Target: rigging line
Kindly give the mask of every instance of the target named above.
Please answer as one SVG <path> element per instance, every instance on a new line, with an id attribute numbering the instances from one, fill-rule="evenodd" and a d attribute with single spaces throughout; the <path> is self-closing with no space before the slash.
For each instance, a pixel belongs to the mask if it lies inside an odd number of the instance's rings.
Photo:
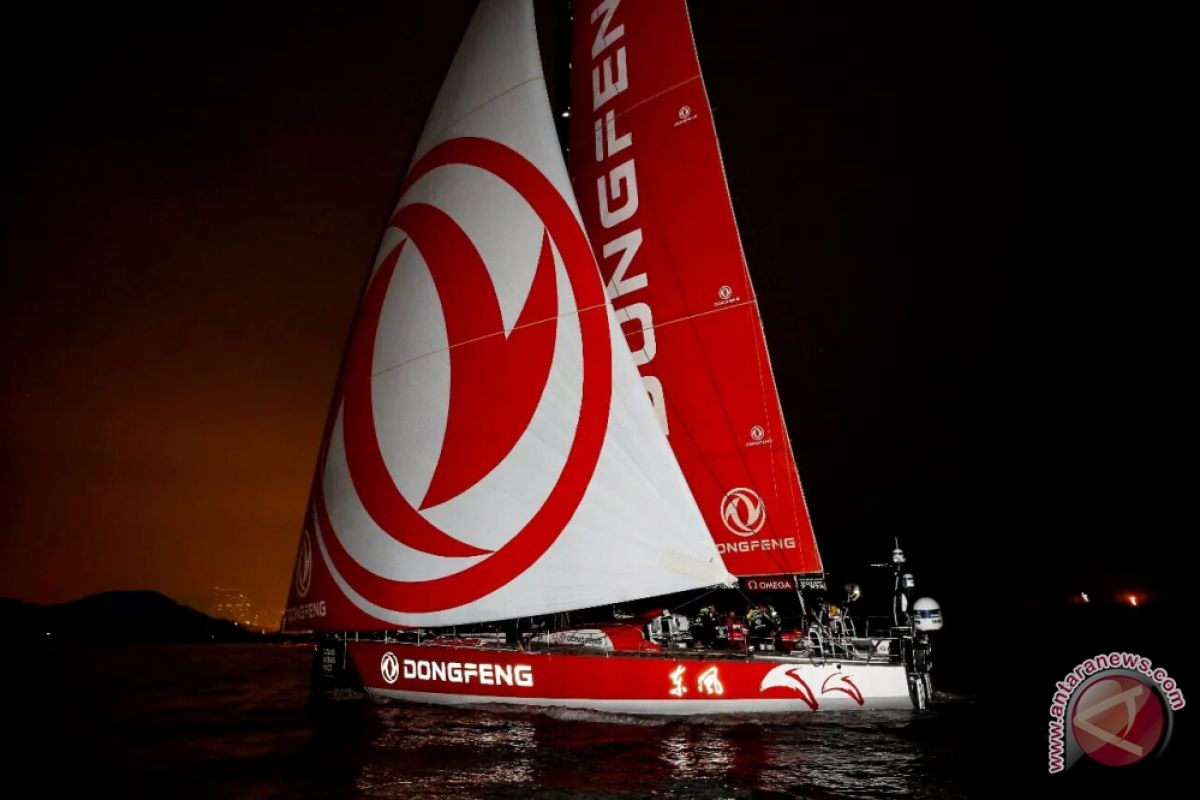
<path id="1" fill-rule="evenodd" d="M 729 304 L 720 308 L 698 312 L 648 326 L 642 324 L 639 329 L 643 336 L 648 329 L 657 330 L 676 323 L 688 321 L 696 318 L 752 304 L 759 311 L 756 298 Z M 766 374 L 763 369 L 763 355 L 758 346 L 754 348 L 761 393 L 764 400 L 763 416 L 769 416 L 767 399 Z M 797 531 L 801 530 L 800 517 L 796 510 L 796 489 L 789 483 L 786 493 L 792 502 L 792 527 Z M 769 462 L 774 496 L 780 496 L 779 476 L 780 472 L 773 452 Z M 784 424 L 784 446 L 788 449 L 782 454 L 786 463 L 790 461 L 791 442 Z M 637 334 L 633 332 L 625 333 L 624 323 L 634 320 L 627 315 L 622 321 L 622 331 L 627 341 Z M 765 333 L 762 329 L 761 312 L 758 313 L 760 334 L 765 342 Z M 782 423 L 783 419 L 782 409 L 780 405 L 779 414 Z M 767 364 L 769 371 L 770 365 L 768 353 Z M 798 470 L 796 484 L 799 485 Z M 804 496 L 801 489 L 801 503 Z M 785 468 L 784 472 L 790 471 Z"/>
<path id="2" fill-rule="evenodd" d="M 754 352 L 763 403 L 763 410 L 764 416 L 769 418 L 766 379 L 763 369 L 763 359 L 761 350 L 766 350 L 765 333 L 761 325 L 761 311 L 755 302 L 755 311 L 760 321 L 758 333 L 763 347 L 758 347 L 759 342 L 755 342 Z M 769 466 L 774 496 L 779 497 L 779 471 L 774 451 L 769 460 Z M 799 530 L 799 521 L 795 513 L 795 499 L 789 490 L 788 494 L 791 496 L 792 524 L 793 529 Z M 747 281 L 749 284 L 749 273 L 747 267 L 745 271 Z M 782 425 L 782 412 L 780 408 L 780 419 Z M 779 390 L 776 388 L 776 396 Z"/>
<path id="3" fill-rule="evenodd" d="M 538 82 L 546 82 L 543 73 L 537 76 L 531 77 L 512 86 L 460 115 L 440 128 L 437 137 L 429 137 L 440 142 L 452 137 L 445 135 L 453 128 L 467 118 L 491 104 L 513 92 L 531 83 Z M 423 135 L 422 140 L 427 138 Z M 541 68 L 539 64 L 539 73 Z"/>
<path id="4" fill-rule="evenodd" d="M 679 320 L 689 323 L 703 364 L 714 392 L 718 399 L 718 406 L 725 420 L 727 429 L 734 444 L 734 450 L 746 476 L 746 481 L 756 490 L 744 449 L 737 445 L 737 433 L 727 407 L 708 354 L 703 344 L 696 325 L 696 319 L 706 314 L 702 312 L 694 312 Z M 671 241 L 664 235 L 661 240 L 667 266 L 679 297 L 687 298 L 677 267 L 677 260 L 672 252 Z M 649 193 L 646 197 L 645 207 L 660 231 L 664 230 L 653 195 Z M 762 550 L 758 552 L 769 552 L 777 567 L 786 573 L 785 564 L 775 552 Z M 777 536 L 781 535 L 772 518 L 769 514 L 766 523 L 770 530 Z M 706 459 L 702 458 L 706 465 L 716 484 L 720 489 L 721 483 Z M 697 453 L 703 453 L 698 446 Z"/>
<path id="5" fill-rule="evenodd" d="M 361 311 L 361 296 L 365 296 L 371 281 L 380 264 L 372 263 L 367 272 L 367 277 L 360 295 L 359 304 L 355 312 L 346 342 L 343 347 L 342 359 L 334 386 L 334 398 L 336 398 L 341 389 L 348 354 L 356 332 Z M 539 81 L 545 83 L 545 74 L 540 74 L 517 84 L 487 100 L 461 115 L 443 128 L 443 132 L 447 132 L 468 117 L 490 104 L 528 84 Z M 331 402 L 326 421 L 325 429 L 322 440 L 326 441 L 331 433 L 336 417 L 336 404 Z M 416 357 L 404 363 L 409 363 L 423 357 L 446 351 L 442 350 Z M 384 370 L 379 373 L 373 374 L 372 378 L 379 374 L 389 370 Z M 319 476 L 314 473 L 314 484 Z M 405 364 L 399 364 L 389 369 L 397 368 Z M 445 136 L 439 136 L 436 140 L 441 141 Z M 577 310 L 576 314 L 581 312 L 590 309 Z M 384 236 L 388 235 L 386 226 Z M 390 220 L 392 213 L 386 218 Z M 405 170 L 406 176 L 409 170 Z"/>
<path id="6" fill-rule="evenodd" d="M 686 438 L 692 445 L 700 461 L 708 472 L 715 486 L 721 488 L 722 484 L 713 466 L 708 459 L 703 457 L 704 453 L 688 424 L 686 415 L 683 414 L 680 408 L 674 401 L 674 393 L 663 392 L 663 396 L 668 405 L 674 410 L 678 421 L 678 427 L 681 427 Z"/>
<path id="7" fill-rule="evenodd" d="M 760 604 L 748 595 L 746 593 L 739 584 L 737 588 L 738 592 L 741 596 L 751 607 L 755 607 Z"/>
<path id="8" fill-rule="evenodd" d="M 717 588 L 713 588 L 698 596 L 687 600 L 669 609 L 673 613 L 691 604 L 699 601 L 725 587 L 719 587 Z"/>
<path id="9" fill-rule="evenodd" d="M 448 345 L 443 348 L 418 355 L 372 373 L 371 377 L 374 378 L 425 358 L 447 352 L 456 348 L 476 343 L 499 336 L 510 337 L 514 331 L 557 321 L 563 318 L 580 315 L 598 309 L 603 309 L 608 303 L 598 303 L 551 317 L 549 317 L 520 325 L 516 325 L 506 334 L 503 330 Z"/>
<path id="10" fill-rule="evenodd" d="M 786 486 L 791 503 L 793 526 L 797 531 L 801 530 L 799 509 L 796 501 L 797 490 L 811 531 L 812 524 L 799 474 L 778 388 L 775 386 L 775 407 L 782 427 L 784 468 Z M 773 368 L 762 315 L 738 228 L 731 195 L 729 193 L 730 208 L 742 256 L 743 273 L 751 292 L 751 299 L 757 319 L 758 340 L 763 346 L 754 348 L 764 404 L 768 403 L 766 389 L 767 374 L 774 377 Z M 773 453 L 770 463 L 772 480 L 777 496 L 779 492 L 780 471 Z M 821 559 L 814 532 L 812 546 L 819 563 Z M 787 473 L 795 474 L 795 481 L 786 481 Z M 763 368 L 764 357 L 766 362 L 766 372 Z M 764 414 L 769 414 L 768 408 L 764 408 Z"/>
<path id="11" fill-rule="evenodd" d="M 725 488 L 715 469 L 696 439 L 686 421 L 686 417 L 674 400 L 674 393 L 664 392 L 664 399 L 675 411 L 677 419 L 700 461 L 704 466 L 712 481 L 719 491 Z M 787 566 L 774 551 L 764 551 L 759 552 L 768 553 L 778 569 L 784 572 L 789 572 Z M 715 382 L 715 376 L 707 360 L 707 356 L 702 347 L 698 346 L 709 375 Z M 743 467 L 749 476 L 749 468 L 743 456 L 741 459 Z M 772 521 L 768 518 L 770 529 L 779 535 Z M 735 437 L 735 447 L 741 456 L 741 448 L 737 446 Z M 746 482 L 753 485 L 754 481 L 747 478 Z M 724 404 L 717 402 L 722 408 Z M 726 417 L 728 422 L 728 413 Z"/>
<path id="12" fill-rule="evenodd" d="M 709 460 L 704 458 L 704 454 L 697 440 L 693 435 L 687 423 L 687 419 L 673 399 L 674 394 L 663 391 L 663 398 L 674 411 L 677 418 L 677 426 L 682 428 L 684 435 L 691 444 L 701 463 L 707 471 L 715 486 L 721 487 L 721 482 Z M 702 519 L 704 519 L 703 511 L 701 511 Z M 708 533 L 712 538 L 712 531 Z M 707 520 L 704 521 L 707 527 Z"/>
<path id="13" fill-rule="evenodd" d="M 773 378 L 773 368 L 757 298 L 734 205 L 733 198 L 715 121 L 716 111 L 712 106 L 704 79 L 690 14 L 685 5 L 684 13 L 694 54 L 699 68 L 697 72 L 703 96 L 709 104 L 709 123 L 724 184 L 744 273 L 758 317 L 759 331 L 768 367 Z M 784 436 L 785 456 L 791 460 L 791 470 L 795 475 L 795 487 L 789 486 L 789 492 L 795 509 L 795 488 L 798 487 L 806 518 L 812 531 L 812 521 L 800 479 L 786 419 L 783 412 L 781 399 L 776 386 L 775 402 Z M 814 530 L 811 540 L 818 562 L 821 561 Z M 778 481 L 776 468 L 772 459 L 772 480 Z M 799 517 L 794 515 L 795 527 L 799 530 Z M 760 380 L 762 375 L 760 360 Z"/>
<path id="14" fill-rule="evenodd" d="M 690 314 L 664 322 L 647 326 L 643 324 L 640 328 L 643 338 L 647 329 L 658 330 L 666 326 L 731 309 L 753 304 L 757 312 L 758 308 L 756 299 L 743 301 L 718 308 Z M 763 365 L 763 354 L 759 351 L 767 349 L 764 343 L 762 349 L 756 346 L 754 350 L 761 391 L 764 403 L 763 416 L 769 416 L 766 381 Z M 791 504 L 793 530 L 801 531 L 800 518 L 796 505 L 796 487 L 800 485 L 798 471 L 793 467 L 797 476 L 794 487 L 789 481 L 786 488 Z M 780 471 L 775 453 L 771 451 L 768 463 L 772 480 L 773 496 L 777 497 L 781 496 L 780 485 Z M 784 424 L 783 434 L 785 450 L 781 454 L 785 463 L 784 473 L 791 472 L 787 468 L 794 460 L 791 455 L 791 443 Z M 626 314 L 626 319 L 622 320 L 622 331 L 627 341 L 637 334 L 633 332 L 625 333 L 623 323 L 634 320 Z M 765 344 L 765 332 L 762 328 L 761 313 L 759 313 L 759 332 Z M 783 568 L 785 565 L 772 555 L 773 559 L 778 567 Z M 781 404 L 778 409 L 781 424 L 783 420 Z M 799 499 L 804 503 L 802 487 Z M 778 533 L 773 521 L 770 527 Z M 767 359 L 768 371 L 770 368 L 769 353 Z M 778 405 L 778 392 L 776 392 Z"/>
<path id="15" fill-rule="evenodd" d="M 677 426 L 681 427 L 685 436 L 691 444 L 699 459 L 711 478 L 713 483 L 718 489 L 723 488 L 722 483 L 709 459 L 705 458 L 703 451 L 687 423 L 687 418 L 681 411 L 679 407 L 674 401 L 674 393 L 663 392 L 665 402 L 674 410 L 677 421 Z M 771 557 L 777 567 L 787 573 L 786 565 L 780 562 L 777 556 L 772 551 Z"/>
<path id="16" fill-rule="evenodd" d="M 690 83 L 701 80 L 701 75 L 697 72 L 696 74 L 658 91 L 647 97 L 642 99 L 623 110 L 615 114 L 613 118 L 618 119 L 662 96 L 671 92 L 678 88 Z"/>
<path id="17" fill-rule="evenodd" d="M 686 314 L 664 322 L 660 322 L 649 326 L 641 325 L 642 332 L 648 329 L 658 330 L 678 323 L 685 322 L 701 317 L 715 314 L 749 305 L 757 305 L 754 299 L 742 301 L 732 302 L 717 308 Z M 624 321 L 633 321 L 631 317 Z M 618 314 L 625 309 L 618 309 Z M 630 338 L 628 333 L 625 338 Z"/>
<path id="18" fill-rule="evenodd" d="M 772 368 L 764 330 L 762 324 L 761 310 L 758 306 L 757 295 L 749 269 L 744 246 L 733 202 L 733 198 L 715 121 L 716 112 L 712 105 L 704 78 L 690 13 L 685 4 L 684 11 L 693 52 L 697 65 L 696 77 L 699 79 L 702 96 L 709 107 L 709 124 L 725 191 L 743 271 L 758 318 L 760 342 L 766 355 L 768 370 Z M 775 387 L 775 398 L 787 450 L 786 455 L 794 459 L 777 387 Z M 778 496 L 778 472 L 773 457 L 771 463 L 772 479 Z M 765 384 L 760 359 L 759 364 L 760 381 L 764 389 L 763 398 L 764 406 L 767 402 Z M 793 513 L 793 522 L 795 529 L 799 532 L 799 519 Z M 798 469 L 794 469 L 796 486 L 800 486 Z M 794 492 L 789 486 L 789 494 L 794 504 Z M 816 549 L 815 533 L 811 538 Z M 811 517 L 809 517 L 809 529 L 811 532 Z M 803 502 L 803 490 L 801 486 L 801 498 Z M 807 504 L 805 510 L 807 516 Z"/>

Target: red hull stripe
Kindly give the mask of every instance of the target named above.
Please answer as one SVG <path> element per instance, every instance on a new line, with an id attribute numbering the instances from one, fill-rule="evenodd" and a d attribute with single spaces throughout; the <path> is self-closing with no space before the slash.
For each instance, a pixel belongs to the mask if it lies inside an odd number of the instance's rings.
<path id="1" fill-rule="evenodd" d="M 348 642 L 350 657 L 367 690 L 383 697 L 452 704 L 490 702 L 587 708 L 628 713 L 670 714 L 772 712 L 858 708 L 911 708 L 904 668 L 897 664 L 820 664 L 782 659 L 709 659 L 673 656 L 565 655 L 443 646 Z"/>

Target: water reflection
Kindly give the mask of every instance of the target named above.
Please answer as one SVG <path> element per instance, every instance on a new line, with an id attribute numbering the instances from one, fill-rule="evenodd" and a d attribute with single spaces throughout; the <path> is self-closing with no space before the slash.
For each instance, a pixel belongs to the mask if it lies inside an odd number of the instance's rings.
<path id="1" fill-rule="evenodd" d="M 362 769 L 354 787 L 358 794 L 369 797 L 412 796 L 474 797 L 501 788 L 515 790 L 533 788 L 535 777 L 532 754 L 535 748 L 532 724 L 528 720 L 502 718 L 491 715 L 403 706 L 389 706 L 372 709 L 383 727 L 370 744 Z"/>
<path id="2" fill-rule="evenodd" d="M 536 790 L 566 796 L 600 794 L 612 796 L 721 797 L 778 793 L 782 796 L 948 797 L 943 774 L 953 764 L 926 749 L 912 729 L 921 719 L 911 713 L 801 715 L 760 719 L 738 718 L 658 719 L 551 710 L 428 707 L 415 706 L 367 706 L 358 724 L 377 726 L 363 753 L 359 773 L 347 790 L 351 795 L 372 797 L 403 796 L 446 797 L 520 796 Z"/>
<path id="3" fill-rule="evenodd" d="M 308 651 L 258 647 L 102 648 L 48 651 L 31 660 L 25 678 L 31 702 L 8 717 L 12 729 L 26 731 L 27 767 L 41 776 L 41 788 L 50 796 L 88 787 L 97 776 L 104 776 L 106 790 L 123 797 L 410 797 L 455 798 L 550 796 L 709 798 L 740 797 L 954 797 L 974 794 L 987 773 L 963 757 L 978 716 L 964 703 L 946 703 L 932 713 L 808 714 L 789 717 L 658 719 L 564 710 L 383 706 L 362 702 L 313 704 L 308 696 Z"/>

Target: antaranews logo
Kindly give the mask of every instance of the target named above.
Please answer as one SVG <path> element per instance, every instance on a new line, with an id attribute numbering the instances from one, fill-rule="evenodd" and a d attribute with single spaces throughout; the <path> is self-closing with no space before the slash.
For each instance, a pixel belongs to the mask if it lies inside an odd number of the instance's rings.
<path id="1" fill-rule="evenodd" d="M 1161 667 L 1154 667 L 1150 659 L 1132 653 L 1114 652 L 1090 658 L 1078 665 L 1057 683 L 1050 709 L 1049 734 L 1049 773 L 1057 774 L 1071 767 L 1085 754 L 1096 762 L 1109 766 L 1126 766 L 1160 754 L 1167 746 L 1173 725 L 1173 713 L 1185 707 L 1185 698 L 1176 681 Z"/>

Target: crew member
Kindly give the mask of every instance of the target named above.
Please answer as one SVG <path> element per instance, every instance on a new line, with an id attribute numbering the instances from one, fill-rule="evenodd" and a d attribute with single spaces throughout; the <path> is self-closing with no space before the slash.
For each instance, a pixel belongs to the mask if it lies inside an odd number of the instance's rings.
<path id="1" fill-rule="evenodd" d="M 749 628 L 749 636 L 752 650 L 755 646 L 761 650 L 767 642 L 774 642 L 775 635 L 779 628 L 779 616 L 777 611 L 760 603 L 759 607 L 751 608 L 747 614 L 747 624 Z"/>
<path id="2" fill-rule="evenodd" d="M 715 647 L 717 636 L 717 617 L 715 607 L 710 605 L 701 609 L 693 626 L 692 630 L 694 639 L 698 646 L 709 648 Z"/>

